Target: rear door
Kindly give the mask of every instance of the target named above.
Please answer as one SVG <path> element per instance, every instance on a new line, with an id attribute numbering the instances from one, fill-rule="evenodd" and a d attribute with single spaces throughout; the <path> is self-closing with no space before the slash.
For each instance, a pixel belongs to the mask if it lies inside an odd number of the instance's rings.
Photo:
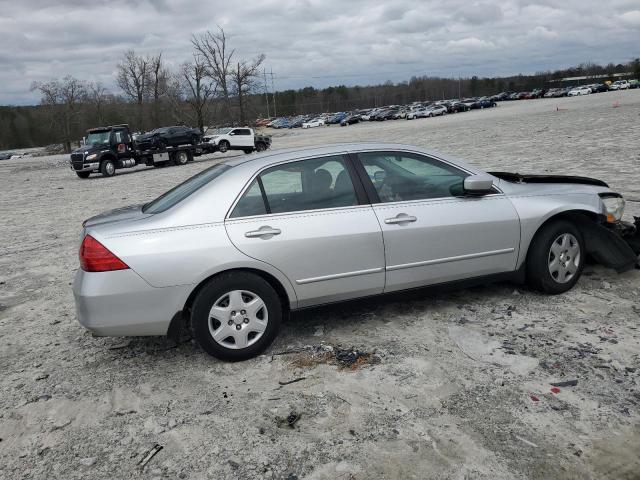
<path id="1" fill-rule="evenodd" d="M 469 173 L 445 162 L 419 154 L 404 152 L 368 152 L 358 154 L 358 168 L 375 203 L 373 207 L 383 231 L 386 261 L 386 292 L 503 272 L 513 271 L 516 266 L 520 237 L 519 217 L 510 201 L 496 189 L 495 193 L 479 197 L 464 196 L 462 187 L 464 179 Z"/>
<path id="2" fill-rule="evenodd" d="M 372 207 L 368 204 L 363 190 L 347 157 L 340 155 L 334 155 L 278 164 L 261 171 L 242 194 L 225 223 L 228 235 L 236 247 L 247 255 L 277 268 L 289 278 L 295 289 L 300 307 L 379 293 L 384 289 L 384 249 L 381 229 Z"/>
<path id="3" fill-rule="evenodd" d="M 250 129 L 244 128 L 235 128 L 232 133 L 233 133 L 231 142 L 234 147 L 254 147 L 254 139 Z"/>

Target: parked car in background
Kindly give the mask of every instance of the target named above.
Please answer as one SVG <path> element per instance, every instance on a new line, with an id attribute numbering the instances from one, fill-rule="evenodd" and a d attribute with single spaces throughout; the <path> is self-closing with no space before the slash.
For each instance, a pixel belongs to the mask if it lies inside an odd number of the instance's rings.
<path id="1" fill-rule="evenodd" d="M 611 90 L 621 90 L 628 89 L 629 87 L 629 81 L 625 80 L 619 80 L 614 82 L 609 86 L 610 91 Z"/>
<path id="2" fill-rule="evenodd" d="M 228 127 L 217 130 L 214 135 L 210 136 L 205 144 L 203 144 L 208 152 L 213 152 L 217 151 L 224 153 L 230 150 L 241 150 L 248 154 L 254 151 L 262 152 L 271 146 L 271 137 L 266 135 L 262 135 L 255 133 L 253 129 L 244 127 L 240 128 Z"/>
<path id="3" fill-rule="evenodd" d="M 171 126 L 158 128 L 148 133 L 138 135 L 135 141 L 137 145 L 141 150 L 154 149 L 161 149 L 170 146 L 176 146 L 188 144 L 195 145 L 201 142 L 202 136 L 200 130 L 194 128 L 183 126 Z"/>
<path id="4" fill-rule="evenodd" d="M 343 119 L 340 123 L 341 126 L 346 126 L 355 124 L 360 122 L 362 117 L 358 114 L 350 114 L 343 118 Z"/>
<path id="5" fill-rule="evenodd" d="M 446 115 L 448 112 L 446 107 L 442 105 L 434 105 L 426 109 L 427 113 L 427 117 L 439 116 Z"/>
<path id="6" fill-rule="evenodd" d="M 326 123 L 324 119 L 319 117 L 311 120 L 307 121 L 302 124 L 302 128 L 313 128 L 326 125 Z"/>
<path id="7" fill-rule="evenodd" d="M 73 286 L 78 322 L 99 336 L 178 335 L 184 322 L 205 352 L 225 360 L 243 360 L 259 354 L 272 342 L 290 311 L 344 300 L 472 279 L 482 284 L 494 280 L 526 282 L 533 288 L 550 295 L 569 291 L 580 279 L 587 257 L 621 272 L 635 268 L 640 250 L 640 229 L 621 221 L 625 200 L 600 180 L 578 177 L 483 172 L 470 164 L 417 147 L 384 143 L 335 145 L 224 161 L 203 171 L 149 203 L 118 209 L 84 221 L 78 268 Z"/>
<path id="8" fill-rule="evenodd" d="M 327 124 L 340 124 L 340 122 L 349 114 L 346 112 L 337 112 L 326 121 Z"/>
<path id="9" fill-rule="evenodd" d="M 483 109 L 485 108 L 489 108 L 497 106 L 497 103 L 494 101 L 490 99 L 483 99 L 478 102 L 479 106 L 479 108 Z"/>
<path id="10" fill-rule="evenodd" d="M 11 153 L 0 153 L 0 160 L 4 160 L 11 159 L 12 155 Z"/>
<path id="11" fill-rule="evenodd" d="M 591 89 L 592 93 L 599 93 L 606 92 L 610 89 L 609 88 L 606 84 L 593 84 L 587 86 Z"/>
<path id="12" fill-rule="evenodd" d="M 579 86 L 581 87 L 576 87 L 571 90 L 568 92 L 568 96 L 578 96 L 591 94 L 591 90 L 589 87 L 585 86 Z"/>

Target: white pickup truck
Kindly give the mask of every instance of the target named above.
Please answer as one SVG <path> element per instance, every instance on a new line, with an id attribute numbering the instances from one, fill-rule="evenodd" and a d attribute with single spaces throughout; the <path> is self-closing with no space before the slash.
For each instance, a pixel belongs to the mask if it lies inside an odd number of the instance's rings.
<path id="1" fill-rule="evenodd" d="M 218 129 L 213 135 L 208 135 L 204 137 L 202 146 L 205 151 L 210 152 L 218 151 L 224 153 L 230 150 L 241 150 L 246 153 L 250 153 L 254 151 L 260 152 L 265 150 L 271 146 L 271 137 L 266 135 L 256 134 L 253 129 L 244 127 L 230 127 Z"/>

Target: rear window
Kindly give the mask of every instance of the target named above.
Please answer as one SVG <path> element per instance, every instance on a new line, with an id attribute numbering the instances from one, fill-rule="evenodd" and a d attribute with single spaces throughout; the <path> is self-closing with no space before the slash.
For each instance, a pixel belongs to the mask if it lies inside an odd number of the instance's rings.
<path id="1" fill-rule="evenodd" d="M 154 214 L 163 212 L 167 210 L 183 200 L 199 189 L 232 167 L 222 164 L 218 164 L 203 171 L 180 184 L 144 206 L 142 210 L 145 213 Z"/>

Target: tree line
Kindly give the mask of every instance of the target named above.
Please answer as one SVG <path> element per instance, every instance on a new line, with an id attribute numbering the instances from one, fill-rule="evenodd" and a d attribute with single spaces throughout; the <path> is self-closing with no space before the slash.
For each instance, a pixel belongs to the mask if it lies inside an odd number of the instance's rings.
<path id="1" fill-rule="evenodd" d="M 185 124 L 203 129 L 208 126 L 247 125 L 259 117 L 267 117 L 267 112 L 284 116 L 350 110 L 419 101 L 489 95 L 504 91 L 522 91 L 563 85 L 560 80 L 567 77 L 587 77 L 571 84 L 592 83 L 588 77 L 606 75 L 600 82 L 617 74 L 631 73 L 634 78 L 640 78 L 640 58 L 624 64 L 601 65 L 585 63 L 567 69 L 506 77 L 445 78 L 430 76 L 415 76 L 407 81 L 395 83 L 389 81 L 379 85 L 348 87 L 344 85 L 319 89 L 309 87 L 267 93 L 266 81 L 261 80 L 261 66 L 266 58 L 262 54 L 250 60 L 238 58 L 223 29 L 192 36 L 193 57 L 173 71 L 168 69 L 161 54 L 142 56 L 132 50 L 125 52 L 117 67 L 117 92 L 111 92 L 100 83 L 82 81 L 71 76 L 33 84 L 31 88 L 41 94 L 41 105 L 25 107 L 0 107 L 0 150 L 62 143 L 66 152 L 82 137 L 87 128 L 102 125 L 128 123 L 134 131 L 144 131 L 164 125 Z"/>

